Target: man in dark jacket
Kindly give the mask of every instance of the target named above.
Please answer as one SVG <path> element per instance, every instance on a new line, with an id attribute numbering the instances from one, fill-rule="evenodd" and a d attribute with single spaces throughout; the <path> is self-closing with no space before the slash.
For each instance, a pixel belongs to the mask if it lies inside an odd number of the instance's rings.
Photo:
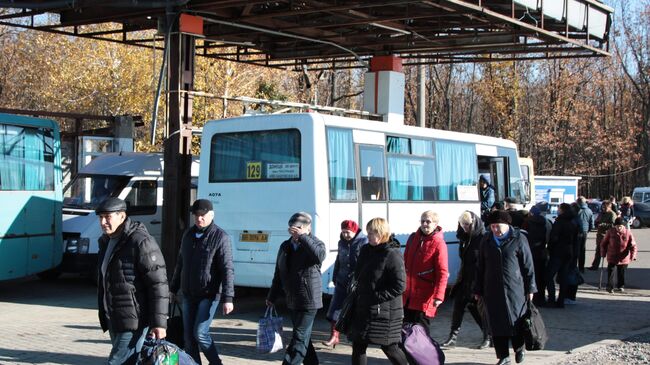
<path id="1" fill-rule="evenodd" d="M 209 332 L 210 326 L 219 303 L 223 303 L 223 314 L 229 314 L 234 308 L 233 304 L 234 290 L 234 267 L 232 257 L 231 240 L 227 233 L 215 224 L 213 206 L 209 200 L 199 199 L 194 202 L 191 209 L 194 218 L 195 224 L 182 235 L 181 246 L 170 289 L 174 296 L 181 287 L 183 295 L 183 314 L 185 350 L 190 354 L 197 363 L 201 364 L 199 349 L 203 352 L 211 365 L 217 365 L 222 364 L 215 345 Z"/>
<path id="2" fill-rule="evenodd" d="M 293 327 L 292 339 L 286 351 L 283 364 L 299 365 L 303 363 L 307 365 L 317 365 L 319 361 L 311 340 L 311 334 L 314 320 L 318 309 L 322 308 L 322 290 L 321 265 L 326 255 L 325 244 L 319 239 L 311 234 L 311 228 L 312 218 L 308 213 L 301 212 L 293 214 L 288 221 L 291 238 L 281 244 L 278 253 L 273 280 L 266 301 L 267 306 L 272 306 L 284 290 L 287 307 L 292 311 L 291 316 Z"/>
<path id="3" fill-rule="evenodd" d="M 584 197 L 580 196 L 577 201 L 578 211 L 576 217 L 579 229 L 577 237 L 578 251 L 578 267 L 580 272 L 584 273 L 585 265 L 585 256 L 587 235 L 589 231 L 595 229 L 595 223 L 593 214 L 591 210 L 588 206 Z"/>
<path id="4" fill-rule="evenodd" d="M 534 294 L 533 301 L 535 305 L 544 306 L 546 303 L 545 293 L 546 289 L 545 273 L 548 260 L 548 253 L 547 246 L 552 228 L 551 222 L 545 217 L 541 215 L 541 211 L 538 206 L 533 206 L 530 210 L 529 214 L 526 219 L 523 227 L 528 233 L 528 240 L 533 258 L 535 272 L 535 276 L 537 288 L 537 293 Z"/>
<path id="5" fill-rule="evenodd" d="M 549 261 L 546 273 L 546 283 L 549 294 L 548 301 L 548 305 L 554 305 L 560 308 L 564 308 L 564 300 L 567 296 L 568 292 L 568 282 L 567 282 L 569 271 L 575 252 L 577 232 L 578 229 L 575 223 L 572 209 L 570 205 L 566 203 L 561 203 L 558 209 L 558 216 L 553 224 L 548 246 L 549 256 Z M 560 287 L 557 302 L 555 299 L 555 279 L 558 282 Z"/>
<path id="6" fill-rule="evenodd" d="M 520 331 L 516 331 L 516 325 L 522 318 L 526 311 L 526 301 L 531 300 L 536 291 L 534 266 L 527 239 L 520 230 L 511 226 L 511 217 L 506 211 L 497 210 L 490 213 L 488 217 L 488 223 L 490 227 L 490 233 L 485 234 L 480 246 L 474 291 L 477 300 L 484 299 L 489 325 L 496 354 L 499 359 L 498 365 L 510 364 L 508 345 L 510 341 L 515 352 L 515 359 L 517 363 L 523 362 L 525 355 L 523 336 Z"/>
<path id="7" fill-rule="evenodd" d="M 107 198 L 97 207 L 96 211 L 103 234 L 99 239 L 98 274 L 98 298 L 99 318 L 102 329 L 109 331 L 112 347 L 108 360 L 109 365 L 128 364 L 135 364 L 147 333 L 158 339 L 166 337 L 166 327 L 169 291 L 167 281 L 165 261 L 158 245 L 148 232 L 143 224 L 130 220 L 126 214 L 126 202 L 117 198 Z"/>
<path id="8" fill-rule="evenodd" d="M 479 184 L 481 204 L 480 203 L 481 211 L 481 217 L 483 218 L 487 217 L 487 216 L 495 203 L 495 192 L 494 188 L 490 183 L 490 178 L 489 174 L 481 174 L 479 178 Z"/>

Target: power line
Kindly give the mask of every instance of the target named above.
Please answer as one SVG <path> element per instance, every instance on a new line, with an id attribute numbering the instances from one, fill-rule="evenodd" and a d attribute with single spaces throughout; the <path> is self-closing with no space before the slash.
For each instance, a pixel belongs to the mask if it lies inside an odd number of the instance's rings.
<path id="1" fill-rule="evenodd" d="M 642 169 L 650 165 L 650 163 L 648 163 L 633 169 L 617 173 L 612 174 L 594 175 L 580 175 L 584 178 L 594 178 L 613 177 L 623 175 Z"/>

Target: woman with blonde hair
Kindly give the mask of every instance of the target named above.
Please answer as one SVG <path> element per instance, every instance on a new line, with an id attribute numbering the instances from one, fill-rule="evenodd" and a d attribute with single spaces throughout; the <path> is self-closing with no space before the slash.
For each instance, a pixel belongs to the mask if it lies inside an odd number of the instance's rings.
<path id="1" fill-rule="evenodd" d="M 354 274 L 357 285 L 357 297 L 354 312 L 354 320 L 348 333 L 349 339 L 353 342 L 352 365 L 367 365 L 366 351 L 369 344 L 380 345 L 382 350 L 393 365 L 408 365 L 406 356 L 399 346 L 403 318 L 402 293 L 405 288 L 405 273 L 404 264 L 400 250 L 400 245 L 391 234 L 388 222 L 382 218 L 374 218 L 367 223 L 366 227 L 368 243 L 361 248 Z"/>

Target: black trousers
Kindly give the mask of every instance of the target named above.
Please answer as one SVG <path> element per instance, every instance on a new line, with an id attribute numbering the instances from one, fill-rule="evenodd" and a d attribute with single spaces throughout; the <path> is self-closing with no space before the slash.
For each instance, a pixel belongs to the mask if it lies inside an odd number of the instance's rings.
<path id="1" fill-rule="evenodd" d="M 482 331 L 486 334 L 485 328 L 486 328 L 484 321 L 483 316 L 479 310 L 477 301 L 466 293 L 460 290 L 454 293 L 454 300 L 451 325 L 451 332 L 458 332 L 461 326 L 466 307 Z"/>
<path id="2" fill-rule="evenodd" d="M 430 326 L 431 318 L 426 316 L 424 312 L 411 309 L 404 308 L 404 314 L 403 323 L 417 323 L 423 325 L 428 333 Z"/>
<path id="3" fill-rule="evenodd" d="M 614 264 L 608 264 L 607 269 L 608 276 L 607 285 L 608 290 L 613 288 L 614 272 L 614 267 L 616 267 L 617 283 L 616 288 L 623 288 L 625 285 L 625 272 L 627 268 L 627 264 L 618 265 Z"/>
<path id="4" fill-rule="evenodd" d="M 548 261 L 548 253 L 544 246 L 540 244 L 531 250 L 533 261 L 535 273 L 535 281 L 537 288 L 537 292 L 533 295 L 534 302 L 540 304 L 546 302 L 546 279 L 545 274 Z"/>
<path id="5" fill-rule="evenodd" d="M 408 365 L 408 361 L 405 354 L 398 345 L 397 343 L 387 345 L 382 345 L 381 348 L 389 360 L 393 365 Z M 368 346 L 368 342 L 353 342 L 352 361 L 352 365 L 367 365 L 367 360 L 366 351 Z"/>
<path id="6" fill-rule="evenodd" d="M 509 352 L 508 345 L 510 341 L 512 343 L 512 347 L 515 352 L 519 351 L 524 350 L 524 340 L 523 336 L 519 335 L 512 336 L 493 336 L 492 339 L 494 346 L 497 358 L 501 359 L 509 356 Z"/>
<path id="7" fill-rule="evenodd" d="M 577 235 L 578 257 L 578 267 L 580 272 L 584 272 L 585 266 L 586 244 L 587 237 L 587 233 L 585 232 L 581 232 Z"/>

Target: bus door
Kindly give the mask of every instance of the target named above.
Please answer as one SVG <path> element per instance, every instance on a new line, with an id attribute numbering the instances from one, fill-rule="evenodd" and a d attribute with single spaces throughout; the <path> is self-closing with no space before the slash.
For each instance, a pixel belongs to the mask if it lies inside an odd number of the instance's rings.
<path id="1" fill-rule="evenodd" d="M 378 217 L 387 218 L 387 198 L 386 177 L 385 158 L 384 147 L 376 145 L 358 145 L 357 149 L 359 165 L 359 180 L 360 226 L 365 227 L 366 223 L 373 218 Z"/>
<path id="2" fill-rule="evenodd" d="M 503 201 L 507 196 L 508 189 L 507 184 L 508 182 L 506 168 L 506 158 L 504 157 L 478 156 L 478 168 L 479 174 L 488 174 L 491 180 L 491 184 L 494 188 L 495 192 L 495 202 Z"/>

